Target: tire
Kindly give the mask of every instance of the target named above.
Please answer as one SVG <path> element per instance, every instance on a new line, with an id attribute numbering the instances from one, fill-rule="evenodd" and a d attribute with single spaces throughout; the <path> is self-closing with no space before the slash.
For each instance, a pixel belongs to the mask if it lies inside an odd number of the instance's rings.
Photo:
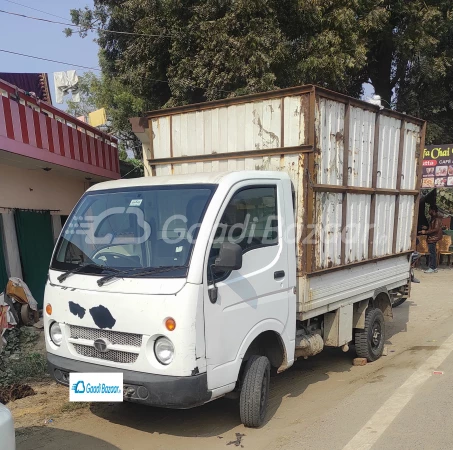
<path id="1" fill-rule="evenodd" d="M 22 304 L 21 309 L 21 317 L 22 323 L 26 326 L 31 326 L 35 323 L 37 322 L 37 315 L 36 311 L 33 311 L 28 304 Z M 39 315 L 38 318 L 39 320 Z"/>
<path id="2" fill-rule="evenodd" d="M 242 387 L 240 397 L 240 413 L 241 421 L 246 427 L 257 428 L 263 425 L 267 409 L 269 391 L 270 369 L 270 363 L 267 357 L 254 355 L 248 360 L 244 371 Z"/>
<path id="3" fill-rule="evenodd" d="M 399 299 L 392 303 L 392 307 L 395 308 L 403 304 L 407 299 L 408 298 L 399 298 Z"/>
<path id="4" fill-rule="evenodd" d="M 356 330 L 355 335 L 355 342 L 356 352 L 358 357 L 365 358 L 370 362 L 375 361 L 381 357 L 383 353 L 385 341 L 385 323 L 383 314 L 380 309 L 370 309 L 366 312 L 365 323 L 365 328 L 362 330 Z"/>

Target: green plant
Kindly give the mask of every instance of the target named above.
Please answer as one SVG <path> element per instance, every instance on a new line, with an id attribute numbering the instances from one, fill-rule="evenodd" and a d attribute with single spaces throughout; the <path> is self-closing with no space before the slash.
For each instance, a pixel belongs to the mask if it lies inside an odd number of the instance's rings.
<path id="1" fill-rule="evenodd" d="M 38 353 L 32 353 L 24 355 L 22 354 L 17 355 L 18 359 L 1 355 L 0 358 L 0 387 L 6 387 L 14 383 L 18 383 L 31 380 L 41 380 L 47 376 L 47 365 L 45 356 Z"/>
<path id="2" fill-rule="evenodd" d="M 5 387 L 28 380 L 36 380 L 43 379 L 47 374 L 47 368 L 46 359 L 44 355 L 34 352 L 27 353 L 25 349 L 32 343 L 36 341 L 37 337 L 36 333 L 30 331 L 25 328 L 15 328 L 8 331 L 5 336 L 8 343 L 0 354 L 0 387 Z"/>

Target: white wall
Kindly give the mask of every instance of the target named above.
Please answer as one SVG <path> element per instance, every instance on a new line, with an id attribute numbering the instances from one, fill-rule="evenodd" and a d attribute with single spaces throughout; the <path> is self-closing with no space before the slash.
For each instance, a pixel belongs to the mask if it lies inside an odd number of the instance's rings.
<path id="1" fill-rule="evenodd" d="M 46 172 L 41 169 L 28 169 L 0 164 L 0 208 L 16 208 L 46 210 L 60 210 L 55 214 L 64 215 L 68 215 L 85 190 L 85 180 L 57 174 L 53 171 Z"/>
<path id="2" fill-rule="evenodd" d="M 3 211 L 1 214 L 3 223 L 4 241 L 5 245 L 4 252 L 7 274 L 10 277 L 16 277 L 23 279 L 20 258 L 14 219 L 14 215 L 12 211 Z"/>

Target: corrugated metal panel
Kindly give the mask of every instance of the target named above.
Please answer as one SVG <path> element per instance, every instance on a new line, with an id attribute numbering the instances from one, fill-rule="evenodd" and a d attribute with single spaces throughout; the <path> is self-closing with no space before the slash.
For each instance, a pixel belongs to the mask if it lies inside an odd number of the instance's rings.
<path id="1" fill-rule="evenodd" d="M 300 283 L 300 287 L 307 292 L 303 302 L 298 302 L 297 309 L 300 314 L 297 319 L 304 320 L 334 310 L 341 306 L 372 297 L 375 290 L 385 285 L 389 289 L 406 284 L 409 271 L 409 263 L 406 256 L 400 256 L 395 258 L 387 259 L 370 264 L 354 266 L 349 269 L 346 276 L 342 270 L 311 277 L 305 282 Z"/>
<path id="2" fill-rule="evenodd" d="M 380 123 L 380 136 L 378 156 L 377 172 L 377 188 L 384 188 L 395 189 L 396 187 L 398 160 L 400 134 L 401 120 L 385 116 L 381 116 Z"/>
<path id="3" fill-rule="evenodd" d="M 303 174 L 302 157 L 298 154 L 286 154 L 279 156 L 272 156 L 249 158 L 235 158 L 227 160 L 221 160 L 201 162 L 181 163 L 172 164 L 173 168 L 173 174 L 183 174 L 211 172 L 250 170 L 284 171 L 289 174 L 294 185 L 296 193 L 301 186 L 301 178 Z M 167 175 L 171 174 L 170 164 L 156 165 L 156 175 Z"/>
<path id="4" fill-rule="evenodd" d="M 420 139 L 420 126 L 410 123 L 406 123 L 406 127 L 404 145 L 402 170 L 401 189 L 408 189 L 412 190 L 417 188 L 416 183 L 416 166 L 417 162 L 415 156 L 414 157 L 415 150 Z"/>
<path id="5" fill-rule="evenodd" d="M 374 229 L 373 257 L 378 257 L 388 255 L 392 253 L 394 224 L 395 206 L 396 199 L 395 196 L 387 195 L 376 195 L 376 211 Z"/>
<path id="6" fill-rule="evenodd" d="M 412 246 L 411 238 L 412 224 L 414 213 L 414 196 L 400 196 L 399 203 L 399 211 L 398 218 L 397 231 L 396 252 L 402 252 L 411 250 Z"/>
<path id="7" fill-rule="evenodd" d="M 315 243 L 313 251 L 314 270 L 327 269 L 341 264 L 342 232 L 342 220 L 347 220 L 344 233 L 345 263 L 352 263 L 392 253 L 396 196 L 375 195 L 375 223 L 370 225 L 372 195 L 348 193 L 345 218 L 343 216 L 343 194 L 317 192 L 314 196 L 314 234 L 310 224 L 305 223 L 307 207 L 304 203 L 305 163 L 309 155 L 296 154 L 261 156 L 155 166 L 156 175 L 183 174 L 202 172 L 253 170 L 281 170 L 289 173 L 295 189 L 297 232 L 297 243 L 301 242 L 303 228 L 307 226 Z M 154 158 L 169 157 L 171 143 L 174 157 L 236 152 L 303 145 L 309 143 L 309 94 L 303 94 L 225 106 L 173 115 L 171 125 L 168 116 L 152 120 Z M 348 180 L 343 180 L 345 104 L 321 96 L 317 97 L 315 116 L 316 149 L 315 158 L 315 184 L 372 188 L 374 143 L 376 120 L 376 112 L 363 109 L 359 105 L 349 106 L 349 135 Z M 376 188 L 396 189 L 401 119 L 387 116 L 383 111 L 380 116 Z M 404 133 L 401 189 L 416 189 L 416 146 L 420 138 L 420 126 L 406 122 Z M 397 226 L 397 252 L 410 250 L 410 237 L 414 204 L 414 196 L 400 196 Z M 302 262 L 307 246 L 298 245 L 298 271 L 302 270 Z M 368 251 L 370 226 L 374 228 L 373 256 Z"/>
<path id="8" fill-rule="evenodd" d="M 343 238 L 345 241 L 345 259 L 346 263 L 358 262 L 363 260 L 368 259 L 368 252 L 369 232 L 370 212 L 371 196 L 368 195 L 348 194 L 347 201 L 347 214 L 346 229 Z"/>
<path id="9" fill-rule="evenodd" d="M 348 185 L 359 187 L 371 187 L 372 181 L 373 152 L 376 115 L 374 112 L 350 106 L 349 147 L 348 170 Z"/>
<path id="10" fill-rule="evenodd" d="M 308 143 L 308 134 L 306 128 L 306 122 L 308 114 L 309 102 L 309 95 L 304 95 L 300 96 L 284 97 L 284 147 L 296 146 L 306 144 Z"/>
<path id="11" fill-rule="evenodd" d="M 170 175 L 172 174 L 171 169 L 171 165 L 170 164 L 166 165 L 156 166 L 156 176 L 165 176 Z M 175 171 L 174 173 L 176 173 Z"/>
<path id="12" fill-rule="evenodd" d="M 344 126 L 345 104 L 326 99 L 320 98 L 317 106 L 316 117 L 316 126 L 318 139 L 317 144 L 321 151 L 317 157 L 318 171 L 317 183 L 333 185 L 341 185 L 343 176 L 344 130 Z"/>
<path id="13" fill-rule="evenodd" d="M 306 225 L 304 222 L 306 207 L 304 199 L 304 188 L 303 184 L 304 176 L 304 159 L 303 155 L 295 154 L 297 155 L 285 155 L 284 160 L 285 171 L 288 173 L 293 183 L 295 192 L 294 192 L 296 231 L 296 243 L 297 271 L 301 273 L 303 264 L 302 258 L 305 250 L 302 244 L 303 230 Z"/>
<path id="14" fill-rule="evenodd" d="M 315 246 L 318 250 L 316 254 L 316 269 L 324 269 L 339 265 L 341 262 L 341 236 L 342 214 L 342 194 L 334 194 L 321 192 L 316 194 L 315 206 L 316 214 L 316 220 L 314 237 L 315 241 Z"/>
<path id="15" fill-rule="evenodd" d="M 278 148 L 282 146 L 282 129 L 284 130 L 284 146 L 289 147 L 302 145 L 307 143 L 306 123 L 308 123 L 308 113 L 309 95 L 303 95 L 272 99 L 250 103 L 173 115 L 151 119 L 154 159 L 200 155 Z M 283 100 L 284 106 L 284 123 L 282 128 L 282 116 L 281 105 Z M 173 134 L 170 140 L 170 128 Z"/>
<path id="16" fill-rule="evenodd" d="M 251 103 L 173 115 L 172 119 L 172 157 L 190 156 L 277 148 L 281 146 L 282 117 L 281 110 L 281 98 Z M 285 99 L 288 107 L 285 117 L 289 122 L 285 125 L 288 139 L 285 146 L 294 146 L 304 143 L 304 134 L 300 127 L 304 122 L 303 110 L 301 106 L 301 96 Z M 154 159 L 170 157 L 170 116 L 152 119 Z"/>
<path id="17" fill-rule="evenodd" d="M 170 117 L 160 117 L 162 118 L 152 119 L 152 130 L 154 138 L 153 141 L 153 147 L 154 155 L 162 158 L 166 157 L 167 158 L 171 156 L 170 149 Z"/>

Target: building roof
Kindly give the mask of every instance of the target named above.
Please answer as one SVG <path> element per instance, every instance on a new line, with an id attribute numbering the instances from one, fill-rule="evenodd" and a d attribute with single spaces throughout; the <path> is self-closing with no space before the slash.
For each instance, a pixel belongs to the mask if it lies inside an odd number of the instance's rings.
<path id="1" fill-rule="evenodd" d="M 116 179 L 120 177 L 118 157 L 117 139 L 81 121 L 46 102 L 42 101 L 16 86 L 0 79 L 0 163 L 6 159 L 13 164 L 29 165 L 33 161 L 41 167 L 64 171 L 69 170 L 88 181 L 98 182 L 108 179 Z"/>
<path id="2" fill-rule="evenodd" d="M 50 104 L 52 103 L 47 73 L 4 73 L 0 72 L 0 79 L 1 79 L 27 92 L 34 92 L 37 98 Z"/>

